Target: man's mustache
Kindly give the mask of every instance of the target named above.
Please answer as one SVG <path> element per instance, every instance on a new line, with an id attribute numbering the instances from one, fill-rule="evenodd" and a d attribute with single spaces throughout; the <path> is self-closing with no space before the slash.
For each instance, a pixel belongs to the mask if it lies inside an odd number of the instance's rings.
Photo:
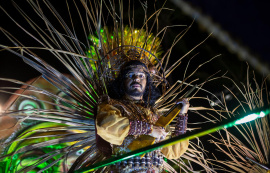
<path id="1" fill-rule="evenodd" d="M 141 84 L 137 82 L 134 82 L 129 85 L 131 86 L 135 84 L 141 85 L 139 86 L 142 87 L 142 85 Z"/>

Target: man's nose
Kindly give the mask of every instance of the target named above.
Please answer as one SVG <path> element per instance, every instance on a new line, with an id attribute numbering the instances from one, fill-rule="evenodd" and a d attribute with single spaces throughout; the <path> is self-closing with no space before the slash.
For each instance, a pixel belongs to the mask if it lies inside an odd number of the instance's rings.
<path id="1" fill-rule="evenodd" d="M 134 81 L 140 81 L 140 79 L 138 75 L 134 75 L 133 78 Z"/>

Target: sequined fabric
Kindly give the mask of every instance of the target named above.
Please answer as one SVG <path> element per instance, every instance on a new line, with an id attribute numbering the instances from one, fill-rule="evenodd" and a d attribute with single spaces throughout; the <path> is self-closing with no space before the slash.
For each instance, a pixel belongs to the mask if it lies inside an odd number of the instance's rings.
<path id="1" fill-rule="evenodd" d="M 130 120 L 130 126 L 129 135 L 137 135 L 150 134 L 152 131 L 151 126 L 152 125 L 143 121 L 134 120 Z"/>
<path id="2" fill-rule="evenodd" d="M 188 114 L 179 114 L 177 117 L 177 122 L 175 126 L 175 129 L 173 135 L 176 136 L 181 135 L 186 133 L 187 126 Z"/>
<path id="3" fill-rule="evenodd" d="M 153 172 L 158 173 L 162 171 L 163 169 L 163 156 L 160 151 L 161 150 L 157 150 L 146 154 L 142 157 L 139 157 L 139 156 L 120 162 L 119 162 L 112 166 L 112 172 L 115 173 L 138 173 Z"/>

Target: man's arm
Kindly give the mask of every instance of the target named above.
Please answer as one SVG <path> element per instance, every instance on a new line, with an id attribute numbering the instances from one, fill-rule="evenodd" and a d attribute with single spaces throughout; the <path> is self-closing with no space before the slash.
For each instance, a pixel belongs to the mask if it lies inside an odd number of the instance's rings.
<path id="1" fill-rule="evenodd" d="M 134 120 L 130 120 L 130 128 L 129 135 L 149 135 L 157 139 L 162 139 L 166 137 L 167 133 L 166 133 L 164 128 L 147 123 L 142 121 Z"/>
<path id="2" fill-rule="evenodd" d="M 182 108 L 178 115 L 177 116 L 177 122 L 175 126 L 175 130 L 174 130 L 172 135 L 175 136 L 177 136 L 186 133 L 187 123 L 188 116 L 187 112 L 190 105 L 187 99 L 181 99 L 183 100 L 178 100 L 177 104 L 178 103 L 182 103 Z M 167 159 L 176 159 L 180 157 L 181 155 L 185 153 L 188 148 L 189 142 L 189 140 L 186 140 L 168 147 L 162 148 L 161 151 Z"/>
<path id="3" fill-rule="evenodd" d="M 187 114 L 189 106 L 190 106 L 188 99 L 182 99 L 177 102 L 178 103 L 182 103 L 182 107 L 180 112 L 179 113 L 177 117 L 177 122 L 175 126 L 175 129 L 173 135 L 176 136 L 183 134 L 187 133 L 186 132 L 187 126 L 188 114 Z"/>
<path id="4" fill-rule="evenodd" d="M 102 138 L 108 142 L 112 144 L 119 145 L 121 145 L 125 138 L 128 134 L 130 129 L 129 120 L 127 117 L 123 117 L 121 114 L 120 110 L 109 104 L 103 103 L 98 106 L 98 107 L 96 119 L 96 124 L 97 134 Z"/>
<path id="5" fill-rule="evenodd" d="M 111 105 L 106 103 L 103 103 L 98 106 L 96 121 L 97 134 L 109 143 L 117 145 L 121 145 L 127 135 L 149 135 L 156 138 L 160 139 L 164 138 L 167 134 L 164 129 L 164 128 L 156 126 L 154 126 L 148 123 L 142 121 L 134 120 L 130 120 L 126 117 L 121 116 L 121 111 L 115 107 Z"/>

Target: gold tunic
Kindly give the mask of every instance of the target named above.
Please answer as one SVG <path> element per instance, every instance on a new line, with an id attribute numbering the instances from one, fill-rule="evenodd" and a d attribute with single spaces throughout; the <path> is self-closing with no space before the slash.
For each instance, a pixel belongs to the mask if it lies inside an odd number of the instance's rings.
<path id="1" fill-rule="evenodd" d="M 146 122 L 151 124 L 155 124 L 159 117 L 158 113 L 154 109 L 150 108 L 145 108 L 141 103 L 128 100 L 123 100 L 119 101 L 108 98 L 104 101 L 103 99 L 102 103 L 98 105 L 96 123 L 97 134 L 112 145 L 113 152 L 112 154 L 116 155 L 125 153 L 129 151 L 127 147 L 137 136 L 128 135 L 130 128 L 129 120 L 137 120 Z M 160 150 L 166 158 L 171 159 L 177 159 L 187 150 L 189 141 L 187 140 L 162 149 Z"/>

